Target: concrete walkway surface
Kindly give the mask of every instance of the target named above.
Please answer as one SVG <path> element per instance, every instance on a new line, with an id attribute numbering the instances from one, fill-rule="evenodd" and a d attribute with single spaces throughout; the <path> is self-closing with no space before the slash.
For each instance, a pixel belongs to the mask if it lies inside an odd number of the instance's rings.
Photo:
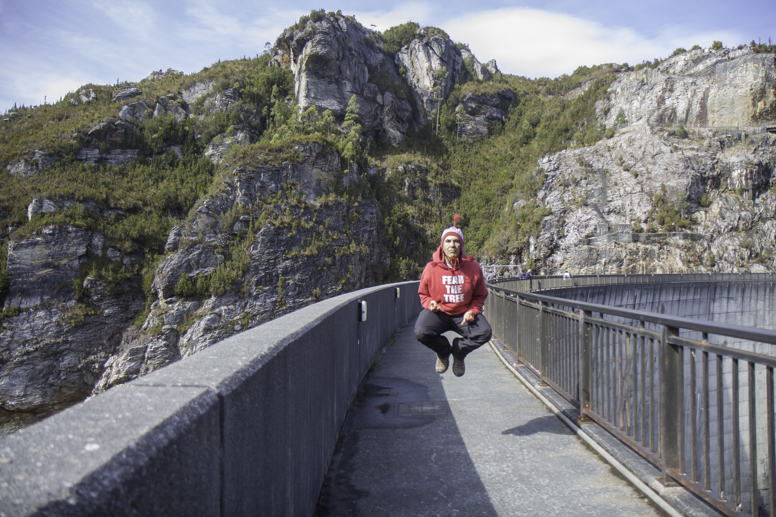
<path id="1" fill-rule="evenodd" d="M 434 371 L 435 354 L 415 340 L 412 321 L 386 348 L 373 371 L 364 381 L 347 420 L 320 497 L 316 516 L 568 516 L 634 516 L 663 515 L 662 511 L 617 474 L 516 379 L 487 345 L 467 356 L 465 376 L 456 378 L 451 369 L 440 375 Z"/>

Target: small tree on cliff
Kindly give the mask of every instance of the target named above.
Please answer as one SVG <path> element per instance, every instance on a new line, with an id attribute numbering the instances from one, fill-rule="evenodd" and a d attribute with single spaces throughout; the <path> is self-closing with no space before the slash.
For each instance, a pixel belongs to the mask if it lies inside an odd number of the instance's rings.
<path id="1" fill-rule="evenodd" d="M 359 108 L 356 95 L 354 93 L 349 100 L 346 110 L 346 113 L 344 121 L 341 128 L 348 133 L 355 132 L 360 136 L 361 130 Z"/>
<path id="2" fill-rule="evenodd" d="M 439 114 L 441 110 L 441 103 L 444 83 L 448 75 L 447 69 L 444 66 L 434 72 L 434 84 L 433 91 L 435 96 L 438 103 L 437 108 L 436 134 L 438 138 L 439 128 Z"/>
<path id="3" fill-rule="evenodd" d="M 347 132 L 347 136 L 340 142 L 340 151 L 343 157 L 351 162 L 358 159 L 361 155 L 361 151 L 360 140 L 362 128 L 360 124 L 359 108 L 355 94 L 350 97 L 346 111 L 345 119 L 342 125 L 342 129 Z"/>

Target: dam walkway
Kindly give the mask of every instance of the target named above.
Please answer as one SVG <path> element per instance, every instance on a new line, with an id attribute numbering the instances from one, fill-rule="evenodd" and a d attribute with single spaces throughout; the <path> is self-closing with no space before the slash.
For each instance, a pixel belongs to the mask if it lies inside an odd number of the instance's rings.
<path id="1" fill-rule="evenodd" d="M 384 351 L 360 387 L 354 406 L 350 411 L 318 501 L 316 516 L 354 515 L 387 516 L 625 515 L 639 516 L 668 514 L 622 477 L 537 398 L 502 361 L 497 340 L 467 356 L 465 376 L 456 378 L 451 369 L 440 375 L 434 371 L 435 354 L 414 340 L 414 321 L 404 327 Z M 701 511 L 683 510 L 687 514 L 707 514 Z M 709 516 L 718 514 L 709 508 Z"/>

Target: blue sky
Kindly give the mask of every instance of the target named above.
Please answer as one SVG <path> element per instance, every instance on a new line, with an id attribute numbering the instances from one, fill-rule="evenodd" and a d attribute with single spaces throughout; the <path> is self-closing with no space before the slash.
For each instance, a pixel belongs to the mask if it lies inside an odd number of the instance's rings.
<path id="1" fill-rule="evenodd" d="M 633 64 L 670 55 L 676 47 L 709 46 L 717 39 L 729 47 L 771 37 L 776 43 L 776 3 L 772 0 L 641 1 L 596 0 L 581 2 L 567 0 L 525 1 L 500 0 L 392 3 L 348 0 L 333 5 L 297 0 L 274 2 L 231 0 L 0 0 L 0 113 L 16 104 L 34 105 L 55 100 L 86 83 L 113 84 L 118 80 L 139 81 L 155 70 L 171 68 L 191 74 L 217 61 L 262 53 L 266 42 L 274 42 L 279 33 L 314 8 L 354 15 L 365 26 L 383 30 L 410 20 L 444 29 L 453 40 L 467 43 L 481 62 L 496 59 L 502 72 L 531 77 L 552 77 L 573 72 L 578 66 L 612 62 Z"/>

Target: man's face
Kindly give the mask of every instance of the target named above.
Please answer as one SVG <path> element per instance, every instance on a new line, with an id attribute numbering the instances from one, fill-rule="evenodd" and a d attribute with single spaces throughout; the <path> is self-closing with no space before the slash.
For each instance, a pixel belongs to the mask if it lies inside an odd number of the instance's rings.
<path id="1" fill-rule="evenodd" d="M 460 257 L 461 249 L 461 244 L 460 239 L 456 236 L 446 236 L 443 242 L 443 251 L 447 259 L 453 260 L 452 259 Z"/>

